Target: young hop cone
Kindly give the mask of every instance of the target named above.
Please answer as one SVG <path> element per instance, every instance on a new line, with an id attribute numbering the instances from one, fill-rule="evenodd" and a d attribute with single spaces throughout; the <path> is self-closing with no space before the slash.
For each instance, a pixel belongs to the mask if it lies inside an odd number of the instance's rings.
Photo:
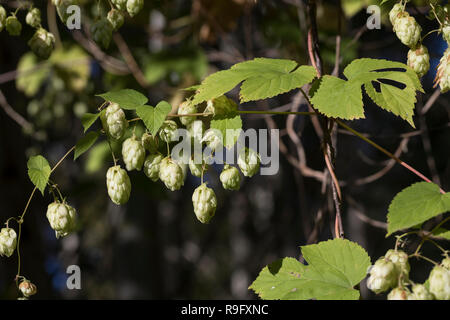
<path id="1" fill-rule="evenodd" d="M 146 132 L 142 135 L 141 140 L 142 144 L 144 148 L 152 154 L 157 153 L 159 146 L 159 141 L 157 136 L 153 136 L 153 135 L 147 132 Z"/>
<path id="2" fill-rule="evenodd" d="M 3 6 L 0 5 L 0 32 L 5 28 L 7 15 L 6 11 Z"/>
<path id="3" fill-rule="evenodd" d="M 201 141 L 202 143 L 206 143 L 207 146 L 213 151 L 217 150 L 219 148 L 223 147 L 223 137 L 220 131 L 216 129 L 210 128 L 205 133 Z"/>
<path id="4" fill-rule="evenodd" d="M 199 146 L 202 142 L 203 137 L 204 133 L 204 126 L 202 121 L 200 120 L 196 120 L 187 126 L 187 127 L 189 134 L 193 141 L 193 144 L 198 144 Z"/>
<path id="5" fill-rule="evenodd" d="M 390 300 L 411 300 L 410 297 L 411 293 L 405 288 L 398 287 L 393 289 L 392 289 L 390 293 L 388 294 L 387 299 Z"/>
<path id="6" fill-rule="evenodd" d="M 144 0 L 127 0 L 126 7 L 127 10 L 130 16 L 133 17 L 141 11 L 144 5 Z"/>
<path id="7" fill-rule="evenodd" d="M 0 232 L 0 256 L 4 256 L 9 257 L 11 256 L 16 248 L 17 242 L 17 235 L 15 231 L 13 229 L 9 228 L 2 228 Z"/>
<path id="8" fill-rule="evenodd" d="M 394 26 L 398 16 L 402 11 L 403 13 L 403 7 L 400 3 L 396 3 L 398 4 L 395 4 L 389 13 L 389 18 L 392 25 Z"/>
<path id="9" fill-rule="evenodd" d="M 443 37 L 446 42 L 450 45 L 450 25 L 445 25 L 442 30 Z"/>
<path id="10" fill-rule="evenodd" d="M 26 18 L 26 23 L 30 26 L 36 28 L 40 26 L 41 22 L 41 13 L 39 9 L 37 8 L 33 8 L 27 13 Z"/>
<path id="11" fill-rule="evenodd" d="M 125 140 L 122 145 L 122 154 L 123 160 L 128 171 L 136 170 L 139 171 L 141 170 L 145 160 L 145 150 L 140 141 L 133 135 L 133 136 Z"/>
<path id="12" fill-rule="evenodd" d="M 163 158 L 164 157 L 160 154 L 149 154 L 145 160 L 144 165 L 144 171 L 145 175 L 153 181 L 155 182 L 159 180 L 160 170 L 160 164 Z"/>
<path id="13" fill-rule="evenodd" d="M 101 47 L 104 49 L 108 48 L 112 38 L 113 27 L 111 23 L 105 18 L 103 18 L 99 20 L 92 24 L 91 28 L 91 32 L 93 40 Z"/>
<path id="14" fill-rule="evenodd" d="M 413 69 L 417 74 L 419 78 L 425 75 L 428 71 L 430 67 L 430 57 L 428 51 L 428 49 L 423 45 L 421 45 L 414 49 L 410 49 L 408 52 L 408 56 L 407 65 Z"/>
<path id="15" fill-rule="evenodd" d="M 227 190 L 239 190 L 240 188 L 241 177 L 238 169 L 235 167 L 229 165 L 225 165 L 223 170 L 220 175 L 220 180 L 222 183 L 223 188 Z"/>
<path id="16" fill-rule="evenodd" d="M 160 164 L 159 171 L 159 176 L 160 180 L 164 183 L 167 188 L 172 191 L 179 190 L 184 184 L 184 176 L 182 167 L 179 165 L 169 157 L 165 157 L 167 158 L 162 159 Z"/>
<path id="17" fill-rule="evenodd" d="M 172 120 L 165 120 L 162 125 L 159 132 L 159 137 L 160 137 L 162 141 L 169 143 L 173 141 L 176 141 L 176 135 L 178 127 L 176 122 Z"/>
<path id="18" fill-rule="evenodd" d="M 112 0 L 112 2 L 116 7 L 118 9 L 122 11 L 126 11 L 127 7 L 127 0 Z"/>
<path id="19" fill-rule="evenodd" d="M 113 138 L 117 140 L 123 137 L 128 127 L 128 122 L 124 112 L 117 103 L 111 103 L 106 109 L 104 115 L 102 119 L 104 126 L 105 131 Z"/>
<path id="20" fill-rule="evenodd" d="M 424 285 L 420 284 L 416 284 L 412 286 L 412 293 L 410 298 L 408 299 L 413 300 L 432 300 L 435 298 L 434 297 L 428 290 Z"/>
<path id="21" fill-rule="evenodd" d="M 434 295 L 437 300 L 450 300 L 450 269 L 443 266 L 441 262 L 441 265 L 435 266 L 432 270 L 429 276 L 429 291 Z"/>
<path id="22" fill-rule="evenodd" d="M 394 263 L 396 270 L 397 276 L 401 275 L 402 281 L 404 283 L 408 282 L 409 278 L 410 267 L 408 259 L 408 254 L 405 252 L 401 250 L 392 250 L 392 249 L 387 251 L 385 255 L 385 259 L 387 259 Z M 396 280 L 396 284 L 397 286 L 397 282 Z"/>
<path id="23" fill-rule="evenodd" d="M 121 11 L 114 9 L 112 9 L 108 12 L 107 19 L 109 21 L 113 28 L 113 31 L 117 31 L 124 23 L 124 17 Z"/>
<path id="24" fill-rule="evenodd" d="M 450 88 L 450 48 L 448 48 L 444 53 L 442 57 L 438 66 L 436 77 L 434 81 L 435 81 L 435 86 L 439 85 L 442 93 L 443 93 L 447 92 Z"/>
<path id="25" fill-rule="evenodd" d="M 69 205 L 63 202 L 55 201 L 48 206 L 46 216 L 49 222 L 51 227 L 55 232 L 57 238 L 63 237 L 67 235 L 75 229 L 76 223 L 76 210 Z"/>
<path id="26" fill-rule="evenodd" d="M 131 191 L 131 183 L 128 175 L 126 171 L 119 166 L 121 165 L 115 165 L 117 166 L 110 167 L 107 172 L 106 177 L 107 188 L 108 194 L 113 203 L 120 205 L 127 203 L 129 199 Z"/>
<path id="27" fill-rule="evenodd" d="M 6 20 L 5 24 L 7 32 L 12 36 L 18 36 L 21 34 L 22 26 L 22 25 L 16 17 L 16 16 L 12 15 L 14 16 L 9 16 Z"/>
<path id="28" fill-rule="evenodd" d="M 215 116 L 224 116 L 235 113 L 238 109 L 237 104 L 232 100 L 223 95 L 216 98 L 207 101 L 207 106 L 204 111 L 204 113 L 211 113 Z"/>
<path id="29" fill-rule="evenodd" d="M 239 167 L 244 175 L 244 176 L 249 177 L 251 177 L 257 173 L 259 169 L 260 165 L 260 158 L 258 153 L 253 150 L 249 148 L 243 148 L 239 153 L 237 162 Z"/>
<path id="30" fill-rule="evenodd" d="M 28 280 L 23 280 L 19 285 L 19 289 L 23 296 L 28 298 L 29 297 L 36 294 L 37 292 L 37 287 L 32 283 Z"/>
<path id="31" fill-rule="evenodd" d="M 34 34 L 32 38 L 27 42 L 33 52 L 39 57 L 43 59 L 48 59 L 53 51 L 55 44 L 55 38 L 53 34 L 42 28 L 39 28 Z"/>
<path id="32" fill-rule="evenodd" d="M 395 264 L 389 260 L 382 257 L 377 260 L 370 270 L 370 275 L 367 281 L 367 288 L 376 293 L 376 294 L 384 292 L 396 285 L 398 275 Z"/>
<path id="33" fill-rule="evenodd" d="M 192 156 L 189 160 L 189 168 L 192 175 L 197 177 L 201 177 L 203 170 L 203 166 L 206 173 L 206 170 L 207 172 L 209 166 L 203 161 L 200 163 L 195 163 L 194 159 Z"/>
<path id="34" fill-rule="evenodd" d="M 185 101 L 180 104 L 180 105 L 178 109 L 178 115 L 182 115 L 191 114 L 197 113 L 198 111 L 195 105 L 194 105 L 189 101 Z M 188 126 L 196 120 L 196 116 L 183 116 L 185 117 L 180 117 L 180 120 L 183 125 Z"/>
<path id="35" fill-rule="evenodd" d="M 216 196 L 213 189 L 207 187 L 205 182 L 203 184 L 196 188 L 192 196 L 193 205 L 195 214 L 198 220 L 202 223 L 208 223 L 215 214 L 217 206 L 217 201 Z"/>
<path id="36" fill-rule="evenodd" d="M 397 36 L 402 43 L 410 48 L 414 48 L 419 41 L 422 29 L 421 29 L 420 25 L 416 22 L 415 18 L 410 16 L 407 12 L 402 12 L 404 13 L 399 14 L 395 21 L 394 30 Z"/>

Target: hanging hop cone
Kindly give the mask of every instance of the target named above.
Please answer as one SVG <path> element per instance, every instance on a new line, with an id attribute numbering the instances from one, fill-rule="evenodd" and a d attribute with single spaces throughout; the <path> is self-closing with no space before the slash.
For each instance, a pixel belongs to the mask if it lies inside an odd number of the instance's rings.
<path id="1" fill-rule="evenodd" d="M 222 183 L 223 188 L 227 190 L 239 190 L 240 188 L 241 177 L 239 172 L 237 168 L 229 165 L 225 165 L 223 170 L 220 175 L 220 180 Z"/>
<path id="2" fill-rule="evenodd" d="M 78 5 L 78 1 L 76 0 L 52 0 L 52 1 L 55 6 L 57 10 L 58 15 L 63 23 L 66 24 L 68 19 L 71 15 L 71 13 L 69 13 L 67 9 L 72 5 Z"/>
<path id="3" fill-rule="evenodd" d="M 410 49 L 408 52 L 408 56 L 407 65 L 413 69 L 417 74 L 419 78 L 425 75 L 428 71 L 430 67 L 430 57 L 428 51 L 428 50 L 425 46 L 421 45 L 414 49 Z"/>
<path id="4" fill-rule="evenodd" d="M 249 148 L 243 148 L 239 153 L 237 162 L 239 167 L 244 175 L 244 176 L 251 177 L 256 174 L 259 170 L 260 164 L 260 158 L 258 153 L 253 150 Z"/>
<path id="5" fill-rule="evenodd" d="M 183 186 L 184 182 L 184 175 L 182 167 L 179 165 L 169 157 L 165 157 L 167 158 L 162 159 L 160 164 L 159 171 L 159 176 L 160 180 L 164 183 L 167 188 L 172 191 L 179 190 Z"/>
<path id="6" fill-rule="evenodd" d="M 195 144 L 201 145 L 204 133 L 204 129 L 203 122 L 200 120 L 196 120 L 187 126 L 189 134 L 192 140 L 192 143 Z"/>
<path id="7" fill-rule="evenodd" d="M 437 300 L 450 300 L 450 270 L 441 264 L 442 265 L 435 266 L 432 270 L 429 276 L 429 291 L 434 295 Z"/>
<path id="8" fill-rule="evenodd" d="M 435 81 L 435 86 L 439 85 L 442 93 L 443 93 L 447 92 L 450 88 L 450 48 L 448 48 L 444 53 L 443 57 L 442 57 L 438 66 L 436 77 L 434 81 Z"/>
<path id="9" fill-rule="evenodd" d="M 370 275 L 367 281 L 367 287 L 372 291 L 378 294 L 379 293 L 384 292 L 396 285 L 398 275 L 395 264 L 389 260 L 382 257 L 375 262 L 375 263 L 371 268 L 369 273 Z"/>
<path id="10" fill-rule="evenodd" d="M 394 5 L 389 13 L 389 18 L 392 25 L 394 26 L 397 19 L 397 18 L 402 11 L 403 13 L 403 6 L 399 3 L 398 3 Z"/>
<path id="11" fill-rule="evenodd" d="M 442 30 L 443 37 L 446 42 L 450 45 L 450 25 L 445 25 Z"/>
<path id="12" fill-rule="evenodd" d="M 13 229 L 9 228 L 2 228 L 0 232 L 0 256 L 4 256 L 9 257 L 11 256 L 16 248 L 17 242 L 17 235 L 15 231 Z"/>
<path id="13" fill-rule="evenodd" d="M 122 145 L 122 157 L 128 171 L 136 170 L 139 171 L 141 170 L 145 159 L 145 150 L 140 141 L 133 135 L 132 137 L 125 140 Z"/>
<path id="14" fill-rule="evenodd" d="M 118 9 L 122 11 L 126 11 L 127 1 L 128 0 L 112 0 L 112 2 L 116 7 Z"/>
<path id="15" fill-rule="evenodd" d="M 390 300 L 410 300 L 411 293 L 405 288 L 404 288 L 399 287 L 395 288 L 388 294 L 387 299 Z"/>
<path id="16" fill-rule="evenodd" d="M 19 285 L 19 289 L 23 296 L 28 298 L 29 297 L 36 294 L 37 292 L 37 287 L 32 283 L 28 280 L 23 280 Z"/>
<path id="17" fill-rule="evenodd" d="M 48 206 L 46 216 L 49 222 L 52 229 L 55 230 L 56 236 L 58 238 L 63 237 L 67 235 L 75 229 L 76 223 L 76 210 L 69 205 L 63 202 L 55 201 Z"/>
<path id="18" fill-rule="evenodd" d="M 108 20 L 108 19 L 103 18 L 99 20 L 92 24 L 91 28 L 91 32 L 93 40 L 101 47 L 104 49 L 108 48 L 112 38 L 113 27 L 112 25 Z"/>
<path id="19" fill-rule="evenodd" d="M 411 300 L 432 300 L 435 298 L 434 297 L 428 290 L 424 285 L 420 284 L 416 284 L 412 286 L 412 295 Z"/>
<path id="20" fill-rule="evenodd" d="M 397 36 L 402 43 L 410 48 L 414 48 L 420 39 L 421 32 L 422 30 L 420 26 L 416 21 L 415 18 L 410 16 L 407 12 L 404 12 L 399 15 L 395 21 L 394 30 Z"/>
<path id="21" fill-rule="evenodd" d="M 144 171 L 145 175 L 153 181 L 155 182 L 159 179 L 160 169 L 160 164 L 163 158 L 164 157 L 160 154 L 149 154 L 145 160 L 144 165 Z"/>
<path id="22" fill-rule="evenodd" d="M 219 130 L 211 128 L 205 132 L 205 133 L 201 141 L 202 143 L 206 143 L 207 146 L 213 151 L 223 147 L 223 138 L 222 134 Z"/>
<path id="23" fill-rule="evenodd" d="M 3 6 L 0 5 L 0 32 L 5 28 L 7 15 L 6 11 Z"/>
<path id="24" fill-rule="evenodd" d="M 195 105 L 191 104 L 190 101 L 185 101 L 180 104 L 180 105 L 178 109 L 178 114 L 180 115 L 193 114 L 198 112 L 198 111 Z M 180 117 L 180 120 L 183 125 L 188 126 L 196 120 L 196 116 L 186 116 L 184 117 Z"/>
<path id="25" fill-rule="evenodd" d="M 401 284 L 395 284 L 397 285 L 401 285 L 408 282 L 409 278 L 410 267 L 408 259 L 408 254 L 401 250 L 388 250 L 385 255 L 385 259 L 391 260 L 390 261 L 395 264 L 396 269 L 397 277 L 401 275 L 401 278 L 403 283 Z"/>
<path id="26" fill-rule="evenodd" d="M 198 220 L 202 223 L 208 223 L 215 214 L 217 206 L 217 201 L 216 196 L 213 189 L 207 187 L 205 182 L 203 184 L 196 188 L 192 196 L 193 205 L 195 214 Z"/>
<path id="27" fill-rule="evenodd" d="M 201 177 L 203 170 L 204 167 L 205 172 L 207 171 L 209 166 L 203 160 L 199 163 L 196 163 L 194 157 L 191 157 L 189 160 L 189 168 L 192 175 L 197 177 Z M 201 157 L 201 155 L 198 156 Z"/>
<path id="28" fill-rule="evenodd" d="M 106 109 L 104 114 L 102 118 L 103 126 L 106 132 L 113 138 L 118 140 L 118 139 L 122 138 L 125 133 L 128 126 L 128 122 L 124 112 L 117 103 L 111 103 Z"/>
<path id="29" fill-rule="evenodd" d="M 41 22 L 41 13 L 39 9 L 37 8 L 32 8 L 27 14 L 25 19 L 27 24 L 32 27 L 36 28 L 40 26 Z"/>
<path id="30" fill-rule="evenodd" d="M 159 141 L 157 136 L 153 136 L 152 134 L 146 132 L 142 135 L 141 140 L 142 144 L 144 148 L 152 154 L 157 153 L 159 146 Z"/>
<path id="31" fill-rule="evenodd" d="M 107 19 L 110 23 L 112 26 L 114 31 L 117 31 L 124 23 L 124 17 L 121 11 L 114 9 L 112 9 L 108 12 Z"/>
<path id="32" fill-rule="evenodd" d="M 126 171 L 119 166 L 121 165 L 117 165 L 108 169 L 106 176 L 106 179 L 108 194 L 113 203 L 120 205 L 127 203 L 129 199 L 131 191 L 131 183 L 128 175 Z"/>
<path id="33" fill-rule="evenodd" d="M 162 141 L 169 143 L 173 141 L 176 141 L 176 136 L 178 127 L 175 121 L 171 120 L 165 120 L 160 129 L 159 133 L 159 137 L 160 137 Z"/>
<path id="34" fill-rule="evenodd" d="M 133 17 L 141 11 L 144 5 L 144 0 L 128 0 L 126 4 L 126 7 L 128 12 L 131 17 Z"/>
<path id="35" fill-rule="evenodd" d="M 16 17 L 17 16 L 9 16 L 6 20 L 5 26 L 6 24 L 6 29 L 11 36 L 18 36 L 21 34 L 22 26 L 22 25 Z"/>
<path id="36" fill-rule="evenodd" d="M 33 37 L 29 40 L 28 44 L 33 52 L 39 57 L 43 59 L 48 59 L 53 51 L 55 44 L 55 38 L 53 34 L 49 32 L 42 28 L 40 28 L 34 33 Z"/>
<path id="37" fill-rule="evenodd" d="M 237 104 L 232 100 L 223 95 L 216 98 L 207 101 L 207 106 L 204 111 L 204 113 L 211 113 L 215 116 L 225 116 L 236 113 L 238 109 Z"/>

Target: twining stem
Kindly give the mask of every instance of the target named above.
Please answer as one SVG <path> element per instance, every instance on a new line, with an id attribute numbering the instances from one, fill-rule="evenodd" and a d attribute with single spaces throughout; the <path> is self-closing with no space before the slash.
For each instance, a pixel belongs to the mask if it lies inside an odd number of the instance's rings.
<path id="1" fill-rule="evenodd" d="M 429 262 L 433 264 L 434 265 L 438 265 L 438 263 L 431 259 L 421 255 L 422 254 L 415 253 L 409 256 L 411 259 L 411 257 L 415 257 L 420 258 Z"/>
<path id="2" fill-rule="evenodd" d="M 346 130 L 352 133 L 356 136 L 365 141 L 377 149 L 391 158 L 404 167 L 418 176 L 425 181 L 431 183 L 432 181 L 424 175 L 417 170 L 412 167 L 388 151 L 360 133 L 348 126 L 346 124 L 341 121 L 337 119 L 335 119 L 336 123 L 337 123 Z M 439 188 L 441 193 L 445 195 L 445 191 L 441 188 Z"/>
<path id="3" fill-rule="evenodd" d="M 431 232 L 432 234 L 437 230 L 444 224 L 448 221 L 450 220 L 450 216 L 448 216 L 448 217 L 444 219 L 437 225 L 433 228 Z"/>

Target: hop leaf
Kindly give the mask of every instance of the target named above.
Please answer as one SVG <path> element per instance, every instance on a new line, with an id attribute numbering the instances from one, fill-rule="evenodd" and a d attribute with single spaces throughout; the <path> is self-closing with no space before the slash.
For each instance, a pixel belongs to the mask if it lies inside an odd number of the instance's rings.
<path id="1" fill-rule="evenodd" d="M 2 228 L 0 232 L 0 256 L 3 256 L 10 257 L 13 253 L 16 247 L 17 243 L 17 235 L 15 231 L 13 229 L 9 228 Z"/>
<path id="2" fill-rule="evenodd" d="M 108 169 L 106 176 L 106 180 L 108 193 L 113 203 L 120 205 L 124 204 L 128 202 L 131 191 L 131 183 L 128 175 L 126 171 L 119 166 L 121 165 L 117 165 Z"/>
<path id="3" fill-rule="evenodd" d="M 48 206 L 46 216 L 49 222 L 52 229 L 55 230 L 56 236 L 57 238 L 66 236 L 75 229 L 76 223 L 76 210 L 68 204 L 55 201 Z"/>
<path id="4" fill-rule="evenodd" d="M 95 22 L 91 27 L 91 32 L 93 40 L 101 47 L 105 49 L 107 49 L 108 48 L 112 38 L 113 27 L 112 25 L 108 20 L 108 19 L 103 18 Z"/>
<path id="5" fill-rule="evenodd" d="M 221 174 L 220 175 L 220 180 L 222 183 L 223 188 L 227 190 L 239 190 L 240 188 L 241 177 L 237 168 L 232 166 L 226 165 L 225 165 L 223 170 Z"/>
<path id="6" fill-rule="evenodd" d="M 18 36 L 21 34 L 22 26 L 18 19 L 13 15 L 14 16 L 9 16 L 6 20 L 6 29 L 11 36 Z"/>
<path id="7" fill-rule="evenodd" d="M 164 157 L 160 154 L 149 154 L 145 160 L 144 165 L 144 171 L 145 175 L 153 181 L 155 182 L 159 179 L 160 169 L 160 164 L 163 158 Z"/>
<path id="8" fill-rule="evenodd" d="M 136 170 L 140 171 L 143 165 L 145 158 L 145 150 L 140 141 L 138 141 L 134 135 L 132 137 L 125 140 L 122 145 L 122 152 L 123 160 L 125 164 L 128 171 Z"/>
<path id="9" fill-rule="evenodd" d="M 216 196 L 213 189 L 207 187 L 205 182 L 203 184 L 196 188 L 192 196 L 193 205 L 195 214 L 198 220 L 202 223 L 208 223 L 215 214 L 217 206 L 217 201 Z"/>
<path id="10" fill-rule="evenodd" d="M 183 186 L 184 182 L 184 176 L 182 167 L 179 165 L 169 157 L 165 157 L 167 158 L 162 159 L 160 164 L 159 173 L 159 177 L 168 189 L 172 191 L 179 190 Z"/>

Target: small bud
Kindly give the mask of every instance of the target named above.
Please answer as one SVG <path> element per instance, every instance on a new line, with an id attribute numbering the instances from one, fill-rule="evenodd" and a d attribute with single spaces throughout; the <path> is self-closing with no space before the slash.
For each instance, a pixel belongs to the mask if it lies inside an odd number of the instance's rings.
<path id="1" fill-rule="evenodd" d="M 216 196 L 213 189 L 207 187 L 205 182 L 203 184 L 196 188 L 192 196 L 194 211 L 198 220 L 202 223 L 208 223 L 215 214 L 217 206 L 217 201 Z"/>
<path id="2" fill-rule="evenodd" d="M 243 148 L 239 153 L 237 162 L 239 167 L 244 175 L 244 176 L 251 177 L 256 174 L 259 170 L 260 165 L 260 161 L 259 154 L 253 150 L 249 148 Z"/>

